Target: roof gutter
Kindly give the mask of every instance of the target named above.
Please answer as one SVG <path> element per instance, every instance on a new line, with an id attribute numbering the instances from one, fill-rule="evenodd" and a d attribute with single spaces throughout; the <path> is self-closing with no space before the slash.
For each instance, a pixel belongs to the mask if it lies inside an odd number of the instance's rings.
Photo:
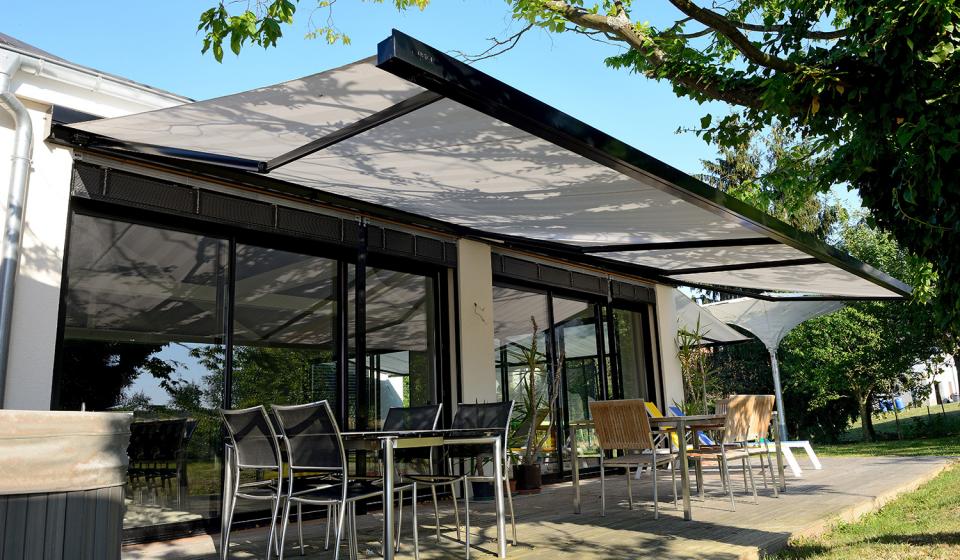
<path id="1" fill-rule="evenodd" d="M 25 63 L 20 54 L 0 51 L 0 102 L 14 119 L 15 127 L 15 137 L 10 176 L 10 181 L 0 265 L 0 409 L 4 408 L 5 386 L 10 347 L 15 283 L 20 257 L 24 214 L 33 145 L 33 127 L 27 110 L 14 93 L 12 86 L 13 77 Z"/>

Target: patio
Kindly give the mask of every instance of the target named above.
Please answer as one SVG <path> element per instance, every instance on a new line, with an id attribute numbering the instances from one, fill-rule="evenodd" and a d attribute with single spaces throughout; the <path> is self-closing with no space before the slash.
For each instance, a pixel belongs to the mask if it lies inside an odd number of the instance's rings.
<path id="1" fill-rule="evenodd" d="M 892 457 L 838 458 L 823 458 L 824 470 L 806 470 L 803 479 L 788 477 L 788 492 L 775 500 L 770 489 L 761 488 L 758 506 L 739 493 L 736 512 L 730 512 L 715 473 L 707 474 L 707 502 L 694 501 L 694 521 L 683 521 L 682 512 L 671 509 L 669 479 L 661 485 L 661 520 L 655 521 L 649 506 L 650 490 L 648 479 L 634 487 L 638 510 L 628 511 L 623 476 L 608 477 L 608 516 L 599 517 L 599 479 L 582 480 L 583 514 L 574 515 L 570 483 L 547 486 L 540 495 L 515 497 L 519 544 L 508 548 L 508 558 L 636 558 L 639 552 L 662 558 L 757 558 L 764 552 L 778 551 L 791 536 L 817 533 L 839 519 L 849 520 L 877 508 L 897 494 L 912 489 L 931 479 L 953 460 L 935 457 L 897 458 Z M 131 560 L 145 558 L 213 560 L 218 557 L 215 545 L 218 535 L 204 536 L 125 547 L 122 556 Z M 447 527 L 440 545 L 436 542 L 429 502 L 420 504 L 420 551 L 423 558 L 463 558 L 462 543 L 456 542 L 450 501 L 440 502 Z M 473 558 L 494 558 L 496 549 L 492 502 L 472 504 Z M 253 529 L 233 532 L 230 558 L 256 558 L 263 551 L 266 529 Z M 379 512 L 359 518 L 361 557 L 378 557 Z M 323 520 L 304 524 L 308 559 L 332 558 L 332 553 L 323 551 Z M 409 521 L 409 507 L 405 507 L 403 547 L 399 556 L 412 557 Z M 288 559 L 301 557 L 288 539 Z M 732 476 L 736 490 L 740 480 L 737 472 Z"/>

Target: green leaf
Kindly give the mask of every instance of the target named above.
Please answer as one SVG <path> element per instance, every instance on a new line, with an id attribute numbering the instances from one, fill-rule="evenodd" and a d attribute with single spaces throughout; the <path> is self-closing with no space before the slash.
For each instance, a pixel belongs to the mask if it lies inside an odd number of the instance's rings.
<path id="1" fill-rule="evenodd" d="M 712 121 L 712 114 L 708 114 L 700 118 L 700 125 L 702 129 L 704 129 L 709 128 Z"/>

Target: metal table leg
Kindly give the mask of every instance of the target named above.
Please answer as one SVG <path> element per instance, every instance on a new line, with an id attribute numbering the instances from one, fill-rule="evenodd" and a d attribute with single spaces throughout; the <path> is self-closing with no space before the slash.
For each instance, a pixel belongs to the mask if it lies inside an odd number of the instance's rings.
<path id="1" fill-rule="evenodd" d="M 574 490 L 574 511 L 577 515 L 581 513 L 581 494 L 579 472 L 579 464 L 578 451 L 575 438 L 576 434 L 576 427 L 571 427 L 571 449 L 572 471 L 572 482 Z"/>
<path id="2" fill-rule="evenodd" d="M 383 483 L 383 560 L 393 560 L 395 553 L 394 544 L 394 506 L 393 501 L 395 481 L 394 476 L 395 471 L 394 456 L 394 450 L 396 442 L 396 437 L 391 436 L 381 438 L 382 451 L 384 464 Z"/>
<path id="3" fill-rule="evenodd" d="M 506 558 L 506 538 L 504 506 L 503 485 L 503 457 L 502 440 L 500 436 L 497 436 L 494 441 L 494 474 L 494 493 L 496 512 L 498 543 L 498 558 Z"/>
<path id="4" fill-rule="evenodd" d="M 689 481 L 689 468 L 685 441 L 686 429 L 686 423 L 684 417 L 680 416 L 677 423 L 677 430 L 679 453 L 679 457 L 681 465 L 681 472 L 682 480 L 681 484 L 684 515 L 684 520 L 692 520 L 692 510 Z"/>

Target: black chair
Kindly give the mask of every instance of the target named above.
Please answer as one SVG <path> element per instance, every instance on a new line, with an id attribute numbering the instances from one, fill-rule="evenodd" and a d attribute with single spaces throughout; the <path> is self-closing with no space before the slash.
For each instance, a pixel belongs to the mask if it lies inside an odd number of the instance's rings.
<path id="1" fill-rule="evenodd" d="M 275 544 L 276 520 L 282 495 L 282 459 L 276 433 L 264 407 L 257 406 L 239 410 L 220 410 L 219 412 L 227 431 L 229 443 L 233 453 L 233 460 L 224 467 L 232 470 L 233 488 L 225 488 L 223 492 L 228 492 L 230 497 L 230 506 L 226 516 L 221 557 L 226 558 L 228 553 L 230 529 L 232 522 L 237 498 L 272 502 L 272 515 L 266 555 L 267 560 L 271 558 Z M 241 473 L 245 470 L 253 470 L 258 472 L 257 481 L 240 483 Z M 261 477 L 262 473 L 273 476 Z"/>
<path id="2" fill-rule="evenodd" d="M 459 404 L 451 425 L 451 429 L 496 429 L 503 430 L 502 447 L 502 481 L 496 481 L 493 476 L 474 474 L 468 474 L 463 477 L 464 485 L 465 516 L 466 528 L 465 535 L 466 555 L 469 559 L 470 542 L 469 481 L 483 481 L 503 484 L 505 493 L 507 497 L 512 528 L 513 544 L 517 545 L 517 535 L 512 496 L 509 486 L 509 475 L 511 463 L 507 439 L 514 402 L 513 400 L 495 403 Z M 475 466 L 493 458 L 489 446 L 463 445 L 455 445 L 447 449 L 448 458 L 470 459 Z M 468 473 L 475 469 L 471 468 Z"/>
<path id="3" fill-rule="evenodd" d="M 287 481 L 282 526 L 280 533 L 279 556 L 282 560 L 291 507 L 294 503 L 299 507 L 303 504 L 333 507 L 337 520 L 335 535 L 335 560 L 339 559 L 340 545 L 345 519 L 348 523 L 348 542 L 351 557 L 357 557 L 356 528 L 356 502 L 370 498 L 380 497 L 384 499 L 382 486 L 373 481 L 350 478 L 348 471 L 348 465 L 340 431 L 326 400 L 313 403 L 291 406 L 272 405 L 273 411 L 279 427 L 287 456 Z M 296 474 L 305 472 L 316 473 L 326 473 L 336 478 L 328 483 L 301 490 L 295 487 Z M 397 485 L 395 492 L 410 490 L 416 495 L 416 483 Z M 419 558 L 416 523 L 413 524 L 415 557 Z M 414 521 L 416 520 L 416 499 L 413 503 Z M 300 552 L 304 552 L 301 532 Z"/>
<path id="4" fill-rule="evenodd" d="M 434 447 L 421 447 L 419 448 L 397 449 L 394 456 L 396 464 L 407 464 L 419 461 L 427 463 L 427 472 L 398 472 L 401 481 L 413 481 L 420 485 L 429 486 L 432 495 L 436 524 L 436 534 L 438 543 L 441 539 L 440 528 L 440 520 L 436 487 L 450 484 L 456 522 L 458 541 L 460 537 L 460 525 L 455 486 L 461 478 L 434 474 Z M 436 430 L 442 409 L 441 404 L 402 408 L 398 407 L 390 408 L 384 421 L 383 431 L 430 430 Z"/>

